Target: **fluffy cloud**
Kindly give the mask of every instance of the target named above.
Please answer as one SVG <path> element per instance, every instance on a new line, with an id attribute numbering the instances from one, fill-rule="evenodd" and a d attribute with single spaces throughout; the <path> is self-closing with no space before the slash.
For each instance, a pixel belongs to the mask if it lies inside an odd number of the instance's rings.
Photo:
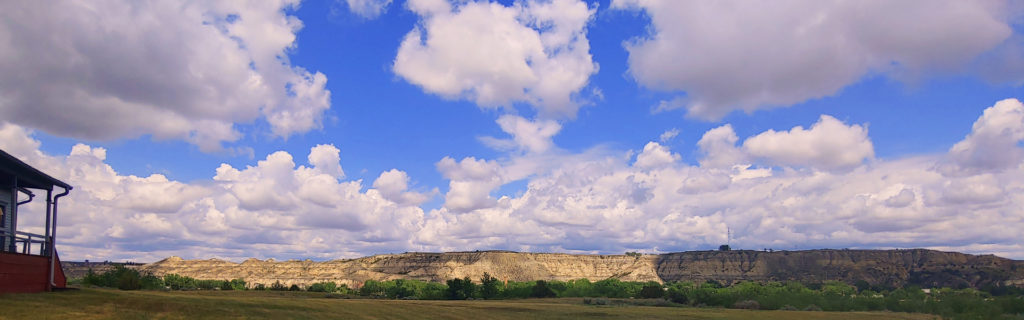
<path id="1" fill-rule="evenodd" d="M 508 150 L 517 149 L 523 151 L 534 153 L 542 153 L 550 150 L 553 146 L 552 137 L 558 133 L 561 129 L 561 125 L 552 120 L 541 120 L 531 121 L 516 115 L 503 115 L 496 121 L 502 130 L 512 136 L 513 140 L 500 139 L 489 137 L 481 137 L 480 140 L 485 144 L 499 150 Z"/>
<path id="2" fill-rule="evenodd" d="M 262 119 L 268 122 L 273 134 L 284 137 L 318 128 L 323 112 L 330 106 L 330 92 L 325 88 L 327 77 L 290 64 L 287 56 L 303 23 L 285 12 L 297 6 L 298 0 L 247 2 L 202 2 L 109 0 L 86 2 L 62 1 L 49 2 L 21 1 L 0 4 L 0 80 L 0 111 L 9 121 L 58 135 L 97 140 L 127 138 L 149 135 L 157 139 L 182 139 L 198 146 L 205 151 L 219 150 L 224 142 L 237 141 L 242 135 L 233 125 Z"/>
<path id="3" fill-rule="evenodd" d="M 873 145 L 867 135 L 867 129 L 858 125 L 848 126 L 831 116 L 823 115 L 808 131 L 798 126 L 786 132 L 777 132 L 770 130 L 749 138 L 743 142 L 743 148 L 751 156 L 764 159 L 771 164 L 789 166 L 806 166 L 833 169 L 841 169 L 850 168 L 861 165 L 864 159 L 869 159 L 874 157 Z"/>
<path id="4" fill-rule="evenodd" d="M 737 164 L 746 163 L 747 156 L 735 145 L 739 139 L 735 132 L 730 124 L 728 124 L 706 131 L 697 144 L 703 157 L 700 161 L 701 167 L 720 168 L 727 168 Z"/>
<path id="5" fill-rule="evenodd" d="M 963 140 L 957 143 L 949 150 L 949 154 L 952 159 L 960 168 L 973 171 L 979 171 L 998 170 L 1018 167 L 1024 160 L 1024 151 L 1019 147 L 1024 138 L 1024 104 L 1015 99 L 1007 99 L 998 102 L 993 106 L 985 110 L 983 115 L 974 123 L 971 133 Z"/>
<path id="6" fill-rule="evenodd" d="M 872 159 L 874 155 L 873 145 L 867 134 L 867 129 L 859 125 L 847 125 L 829 115 L 822 115 L 817 122 L 808 129 L 798 126 L 786 131 L 778 132 L 770 130 L 748 138 L 739 146 L 735 145 L 740 140 L 729 124 L 707 131 L 697 143 L 702 157 L 700 161 L 702 168 L 731 168 L 737 165 L 748 165 L 753 163 L 771 166 L 802 167 L 824 170 L 848 170 L 863 164 L 865 159 Z"/>
<path id="7" fill-rule="evenodd" d="M 384 198 L 400 204 L 416 206 L 428 200 L 430 196 L 426 194 L 408 191 L 409 177 L 405 172 L 395 169 L 384 172 L 374 181 L 372 186 L 378 190 Z"/>
<path id="8" fill-rule="evenodd" d="M 680 132 L 677 128 L 673 128 L 673 129 L 666 131 L 659 136 L 659 140 L 663 143 L 665 143 L 671 140 L 677 136 Z"/>
<path id="9" fill-rule="evenodd" d="M 430 212 L 416 241 L 446 249 L 501 248 L 515 250 L 592 252 L 620 252 L 626 250 L 666 251 L 710 248 L 725 242 L 727 228 L 733 229 L 733 245 L 746 248 L 889 247 L 928 247 L 997 254 L 1012 257 L 1024 256 L 1015 237 L 1022 224 L 1024 197 L 1017 196 L 1024 188 L 1024 168 L 1016 167 L 978 175 L 946 176 L 937 167 L 952 156 L 938 155 L 862 163 L 872 155 L 864 127 L 844 124 L 826 115 L 808 130 L 800 127 L 784 132 L 770 131 L 747 139 L 742 145 L 729 124 L 708 131 L 697 145 L 706 156 L 699 167 L 679 162 L 666 147 L 650 141 L 634 163 L 619 155 L 563 155 L 559 167 L 533 177 L 521 195 L 496 198 L 490 205 L 459 213 L 443 208 Z M 752 168 L 748 163 L 761 161 L 780 165 L 809 166 L 843 170 L 772 170 Z M 761 138 L 798 145 L 806 161 L 782 157 L 779 148 Z M 982 134 L 987 126 L 976 126 L 971 135 L 980 140 L 1001 138 Z M 823 155 L 822 151 L 836 152 L 835 144 L 854 155 Z M 984 113 L 991 116 L 1001 110 L 994 106 Z M 819 140 L 828 137 L 834 138 L 828 144 Z M 766 146 L 761 149 L 747 147 L 754 144 Z M 1018 144 L 1006 148 L 1023 149 Z"/>
<path id="10" fill-rule="evenodd" d="M 238 259 L 252 256 L 267 257 L 308 257 L 335 258 L 383 248 L 409 249 L 408 236 L 421 228 L 424 211 L 416 206 L 427 196 L 395 187 L 396 182 L 407 185 L 404 172 L 393 170 L 382 175 L 373 189 L 365 190 L 360 181 L 341 181 L 338 149 L 330 144 L 311 147 L 308 165 L 298 165 L 289 153 L 278 151 L 251 166 L 237 168 L 224 164 L 217 168 L 212 179 L 187 183 L 170 180 L 158 173 L 145 177 L 120 174 L 106 162 L 107 150 L 78 144 L 65 156 L 50 156 L 38 151 L 39 142 L 31 138 L 29 131 L 9 123 L 0 127 L 0 147 L 46 172 L 75 186 L 70 195 L 61 199 L 58 236 L 62 253 L 70 259 L 126 259 L 155 260 L 171 254 L 187 256 L 214 256 Z M 21 215 L 21 226 L 30 232 L 42 232 L 42 206 L 35 200 Z"/>
<path id="11" fill-rule="evenodd" d="M 428 92 L 450 99 L 465 99 L 487 108 L 523 103 L 533 105 L 544 117 L 574 117 L 580 104 L 574 97 L 588 82 L 590 76 L 597 72 L 598 66 L 592 60 L 586 35 L 586 26 L 596 10 L 579 0 L 523 1 L 508 7 L 492 2 L 460 2 L 454 5 L 444 0 L 411 0 L 407 7 L 422 18 L 421 24 L 407 34 L 398 51 L 393 68 L 395 73 Z"/>
<path id="12" fill-rule="evenodd" d="M 374 19 L 378 17 L 386 11 L 387 7 L 391 4 L 392 0 L 345 0 L 346 3 L 350 11 L 368 19 Z"/>
<path id="13" fill-rule="evenodd" d="M 898 79 L 915 79 L 930 73 L 955 72 L 967 67 L 981 54 L 1003 44 L 1014 33 L 1009 22 L 1021 14 L 1020 10 L 1009 10 L 1010 3 L 1002 1 L 923 0 L 892 2 L 834 1 L 787 1 L 766 3 L 727 1 L 616 0 L 612 4 L 613 8 L 644 10 L 651 19 L 651 33 L 628 44 L 630 72 L 641 85 L 660 90 L 686 92 L 686 98 L 667 101 L 658 106 L 658 110 L 686 107 L 690 116 L 708 119 L 717 119 L 734 110 L 750 111 L 794 104 L 810 99 L 829 96 L 869 74 L 882 74 Z M 1020 64 L 1020 55 L 1001 54 L 987 59 L 1010 58 L 991 69 Z M 1012 53 L 1015 46 L 1008 46 L 1003 52 Z M 995 73 L 1010 74 L 1004 70 Z"/>
<path id="14" fill-rule="evenodd" d="M 634 166 L 642 168 L 653 168 L 670 165 L 680 160 L 681 159 L 680 155 L 673 153 L 666 147 L 652 141 L 648 143 L 637 157 Z"/>
<path id="15" fill-rule="evenodd" d="M 742 248 L 921 247 L 997 254 L 1015 258 L 1024 257 L 1024 249 L 1019 244 L 1019 232 L 1024 226 L 1024 166 L 1007 166 L 997 170 L 944 173 L 940 164 L 955 163 L 956 153 L 873 161 L 843 170 L 773 170 L 751 166 L 762 158 L 751 156 L 729 125 L 709 130 L 697 145 L 707 155 L 699 165 L 682 162 L 665 146 L 651 141 L 634 160 L 625 152 L 601 150 L 578 153 L 515 153 L 499 161 L 468 157 L 458 161 L 448 156 L 437 163 L 437 169 L 450 182 L 443 207 L 426 212 L 418 206 L 430 195 L 409 190 L 410 176 L 399 170 L 385 171 L 366 189 L 361 182 L 339 179 L 338 149 L 327 144 L 312 147 L 306 164 L 298 164 L 290 153 L 276 152 L 245 168 L 221 165 L 211 180 L 183 183 L 158 175 L 140 177 L 118 174 L 106 161 L 106 150 L 77 144 L 67 156 L 51 156 L 39 151 L 30 131 L 6 123 L 0 127 L 0 147 L 77 187 L 62 203 L 59 235 L 63 252 L 70 259 L 156 259 L 173 254 L 189 257 L 295 257 L 334 258 L 387 252 L 492 249 L 615 253 L 627 250 L 664 251 L 714 248 L 726 241 L 726 228 L 733 230 L 732 245 Z M 966 140 L 982 146 L 1004 138 L 986 133 L 1003 121 L 1015 121 L 1004 100 L 985 111 Z M 24 209 L 23 226 L 42 226 L 42 206 L 35 203 Z M 500 186 L 526 178 L 525 188 L 514 195 L 492 195 Z M 801 137 L 822 128 L 825 117 L 810 129 L 773 133 Z M 1021 145 L 1008 145 L 1004 151 L 1020 151 Z M 834 128 L 855 131 L 857 125 Z"/>
<path id="16" fill-rule="evenodd" d="M 448 192 L 445 196 L 445 207 L 455 212 L 460 212 L 487 207 L 494 205 L 495 201 L 490 195 L 493 190 L 502 185 L 504 175 L 503 170 L 497 162 L 469 157 L 457 162 L 452 158 L 446 157 L 437 163 L 437 168 L 445 178 L 450 180 Z"/>

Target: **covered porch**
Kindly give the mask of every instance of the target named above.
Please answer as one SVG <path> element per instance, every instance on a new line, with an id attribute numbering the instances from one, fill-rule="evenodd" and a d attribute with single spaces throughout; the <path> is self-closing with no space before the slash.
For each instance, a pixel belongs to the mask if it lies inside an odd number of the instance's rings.
<path id="1" fill-rule="evenodd" d="M 58 200 L 70 192 L 71 186 L 40 171 L 0 149 L 0 293 L 17 292 L 35 292 L 48 291 L 66 286 L 66 282 L 55 247 Z M 45 201 L 45 222 L 43 234 L 31 233 L 20 230 L 18 223 L 19 207 L 34 201 Z"/>

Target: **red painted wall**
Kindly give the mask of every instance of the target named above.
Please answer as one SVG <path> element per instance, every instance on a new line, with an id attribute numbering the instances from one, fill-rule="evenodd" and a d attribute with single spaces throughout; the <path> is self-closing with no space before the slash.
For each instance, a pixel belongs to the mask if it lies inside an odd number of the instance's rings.
<path id="1" fill-rule="evenodd" d="M 42 292 L 47 290 L 49 260 L 47 257 L 12 253 L 0 253 L 0 293 Z M 66 280 L 60 266 L 59 259 L 56 267 L 55 282 L 59 288 L 66 286 Z"/>

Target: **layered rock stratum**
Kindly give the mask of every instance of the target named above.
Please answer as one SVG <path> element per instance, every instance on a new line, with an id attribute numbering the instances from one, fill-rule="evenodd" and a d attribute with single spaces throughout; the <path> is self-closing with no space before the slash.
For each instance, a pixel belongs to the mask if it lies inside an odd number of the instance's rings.
<path id="1" fill-rule="evenodd" d="M 201 279 L 245 279 L 250 285 L 280 282 L 288 286 L 293 284 L 304 286 L 318 282 L 329 281 L 355 288 L 368 280 L 413 279 L 442 282 L 448 279 L 469 277 L 477 281 L 485 272 L 499 279 L 515 281 L 588 279 L 594 281 L 612 278 L 628 281 L 654 281 L 658 282 L 714 280 L 726 284 L 742 281 L 797 281 L 808 283 L 836 280 L 853 284 L 860 280 L 876 285 L 897 287 L 913 284 L 929 287 L 981 287 L 987 285 L 1007 285 L 1024 286 L 1024 262 L 988 255 L 975 255 L 919 249 L 907 250 L 820 250 L 764 252 L 743 250 L 727 251 L 696 251 L 650 255 L 584 255 L 549 253 L 527 253 L 496 251 L 391 254 L 322 262 L 293 260 L 284 261 L 249 259 L 239 263 L 216 259 L 202 260 L 189 260 L 173 257 L 138 267 L 140 271 L 156 275 L 175 274 Z"/>

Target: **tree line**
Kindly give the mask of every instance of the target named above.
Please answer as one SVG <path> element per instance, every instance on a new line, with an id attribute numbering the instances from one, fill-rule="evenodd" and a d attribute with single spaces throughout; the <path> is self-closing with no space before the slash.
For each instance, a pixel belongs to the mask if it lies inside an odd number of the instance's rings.
<path id="1" fill-rule="evenodd" d="M 1024 316 L 1024 289 L 1011 286 L 990 286 L 979 290 L 973 289 L 931 288 L 924 290 L 916 285 L 898 288 L 872 287 L 862 280 L 852 284 L 835 281 L 805 285 L 798 282 L 740 282 L 727 286 L 711 280 L 703 283 L 685 282 L 668 283 L 623 281 L 616 279 L 606 279 L 592 282 L 587 279 L 563 281 L 502 281 L 486 273 L 475 281 L 469 277 L 450 279 L 444 283 L 407 279 L 382 281 L 368 280 L 357 289 L 331 282 L 321 282 L 302 287 L 296 285 L 286 286 L 278 282 L 269 285 L 255 284 L 248 286 L 244 279 L 222 280 L 202 280 L 171 274 L 160 277 L 140 273 L 133 269 L 119 267 L 101 274 L 89 272 L 80 284 L 129 290 L 267 290 L 323 292 L 332 297 L 441 300 L 559 298 L 579 297 L 589 304 L 632 304 L 779 310 L 846 311 L 883 311 L 928 313 L 956 319 L 1018 319 Z"/>

